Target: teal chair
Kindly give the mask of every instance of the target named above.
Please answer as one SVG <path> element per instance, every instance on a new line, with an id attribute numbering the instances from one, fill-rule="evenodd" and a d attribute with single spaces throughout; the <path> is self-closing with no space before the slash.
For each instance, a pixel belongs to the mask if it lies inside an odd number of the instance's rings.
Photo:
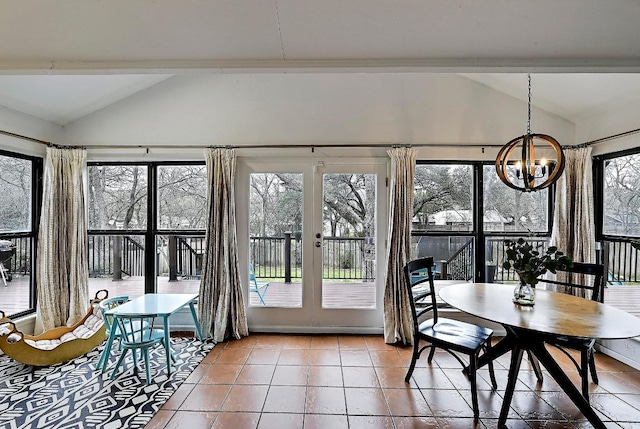
<path id="1" fill-rule="evenodd" d="M 262 305 L 265 305 L 264 297 L 271 282 L 263 282 L 257 281 L 253 264 L 249 264 L 249 292 L 255 292 L 258 296 Z"/>
<path id="2" fill-rule="evenodd" d="M 114 324 L 114 318 L 105 314 L 105 312 L 114 308 L 128 301 L 129 301 L 129 297 L 123 295 L 105 299 L 99 302 L 99 307 L 103 317 L 106 329 L 106 337 L 109 338 L 111 330 L 114 329 L 113 322 Z M 101 368 L 106 365 L 106 362 L 109 358 L 103 353 L 100 358 L 97 364 L 96 368 Z M 120 338 L 120 334 L 116 333 L 114 338 Z"/>
<path id="3" fill-rule="evenodd" d="M 144 360 L 147 383 L 151 383 L 149 359 L 149 349 L 153 348 L 160 344 L 167 350 L 171 350 L 170 345 L 165 343 L 165 338 L 164 331 L 153 327 L 154 320 L 156 316 L 155 314 L 114 314 L 115 326 L 119 331 L 122 352 L 111 375 L 111 379 L 115 378 L 116 373 L 130 350 L 132 351 L 134 358 L 134 366 L 138 367 L 135 358 L 136 350 L 139 350 Z M 170 358 L 175 362 L 175 358 L 172 352 L 170 352 Z"/>

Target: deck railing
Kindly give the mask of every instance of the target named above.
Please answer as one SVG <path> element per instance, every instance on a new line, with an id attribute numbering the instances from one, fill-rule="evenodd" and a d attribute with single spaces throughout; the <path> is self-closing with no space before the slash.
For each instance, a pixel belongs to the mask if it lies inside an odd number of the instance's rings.
<path id="1" fill-rule="evenodd" d="M 505 282 L 512 282 L 518 280 L 517 273 L 513 270 L 505 270 L 501 268 L 505 257 L 506 251 L 505 238 L 490 238 L 486 240 L 486 260 L 495 265 L 495 276 L 493 281 L 500 283 Z M 547 250 L 549 240 L 545 237 L 538 237 L 534 238 L 525 238 L 534 248 L 540 252 L 544 252 Z"/>
<path id="2" fill-rule="evenodd" d="M 143 239 L 135 236 L 117 236 L 89 235 L 89 267 L 90 277 L 111 277 L 117 281 L 125 276 L 144 276 L 144 247 Z M 287 232 L 283 237 L 250 237 L 250 260 L 254 265 L 257 278 L 282 279 L 285 283 L 302 277 L 302 237 Z M 367 239 L 361 237 L 323 237 L 323 278 L 333 280 L 370 280 L 375 278 L 375 265 L 366 246 Z M 201 274 L 204 237 L 200 236 L 191 237 L 169 236 L 161 240 L 164 250 L 157 248 L 159 275 L 168 275 L 170 280 L 181 278 L 198 279 Z M 627 239 L 604 241 L 603 256 L 609 272 L 609 284 L 640 284 L 640 251 L 632 246 Z M 473 278 L 473 243 L 471 239 L 446 261 L 442 261 L 442 278 L 468 281 Z M 502 282 L 518 281 L 515 271 L 500 269 L 505 255 L 504 238 L 491 238 L 486 240 L 487 260 L 495 264 L 494 281 Z M 28 237 L 11 239 L 16 247 L 16 253 L 8 263 L 7 268 L 14 274 L 30 274 L 31 241 Z M 539 251 L 546 251 L 548 244 L 547 237 L 527 238 Z M 164 257 L 165 263 L 161 263 L 161 253 Z"/>
<path id="3" fill-rule="evenodd" d="M 26 276 L 31 274 L 31 247 L 32 239 L 29 237 L 8 237 L 6 238 L 1 238 L 10 241 L 15 248 L 15 253 L 8 260 L 3 263 L 4 267 L 13 275 L 22 275 Z"/>
<path id="4" fill-rule="evenodd" d="M 619 285 L 640 284 L 639 263 L 640 265 L 640 250 L 636 248 L 626 239 L 622 238 L 618 240 L 605 240 L 603 243 L 603 260 L 608 273 L 608 284 Z"/>
<path id="5" fill-rule="evenodd" d="M 302 275 L 302 243 L 301 236 L 286 232 L 282 237 L 266 237 L 256 236 L 250 237 L 250 260 L 254 266 L 256 277 L 263 278 L 282 279 L 286 282 L 290 282 L 294 279 L 300 279 Z M 372 254 L 367 247 L 367 239 L 363 237 L 330 237 L 326 236 L 322 238 L 323 262 L 323 278 L 331 280 L 370 280 L 375 278 L 375 262 L 368 256 Z"/>
<path id="6" fill-rule="evenodd" d="M 145 247 L 141 238 L 125 236 L 89 235 L 89 267 L 90 277 L 111 277 L 115 280 L 119 280 L 126 276 L 144 276 L 144 257 Z M 285 283 L 302 277 L 302 238 L 291 233 L 286 233 L 281 237 L 250 237 L 250 260 L 254 265 L 257 277 L 263 278 L 282 279 Z M 323 278 L 334 280 L 370 280 L 375 278 L 375 262 L 368 257 L 372 253 L 367 251 L 365 237 L 324 237 L 323 242 Z M 190 279 L 200 278 L 204 248 L 204 237 L 160 236 L 157 252 L 158 256 L 157 264 L 159 274 L 169 276 L 169 280 L 177 280 L 178 277 Z"/>
<path id="7" fill-rule="evenodd" d="M 123 276 L 144 276 L 145 272 L 144 257 L 145 248 L 143 238 L 134 236 L 125 236 L 115 235 L 111 236 L 99 235 L 88 235 L 88 255 L 89 277 L 111 277 L 115 280 L 122 280 Z"/>

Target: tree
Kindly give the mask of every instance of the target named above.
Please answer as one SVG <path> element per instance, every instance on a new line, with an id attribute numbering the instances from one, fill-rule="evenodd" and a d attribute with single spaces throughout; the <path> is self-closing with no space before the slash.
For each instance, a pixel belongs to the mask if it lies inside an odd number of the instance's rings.
<path id="1" fill-rule="evenodd" d="M 606 161 L 604 175 L 604 228 L 606 233 L 629 235 L 640 235 L 640 154 L 619 157 Z"/>
<path id="2" fill-rule="evenodd" d="M 280 236 L 287 231 L 300 231 L 302 227 L 302 175 L 293 173 L 253 173 L 250 179 L 250 234 L 261 236 Z"/>
<path id="3" fill-rule="evenodd" d="M 471 210 L 473 175 L 471 166 L 459 165 L 416 165 L 414 184 L 415 191 L 414 206 L 414 215 L 417 219 L 421 229 L 427 229 L 430 215 L 446 210 Z"/>
<path id="4" fill-rule="evenodd" d="M 0 231 L 22 231 L 30 229 L 31 195 L 32 169 L 32 162 L 24 159 L 0 155 L 0 189 L 2 189 L 2 204 L 0 204 Z"/>
<path id="5" fill-rule="evenodd" d="M 158 171 L 158 227 L 165 229 L 205 229 L 206 218 L 207 180 L 206 167 L 202 165 L 182 165 L 178 166 L 159 166 Z"/>
<path id="6" fill-rule="evenodd" d="M 147 167 L 138 165 L 98 165 L 89 167 L 89 222 L 90 228 L 99 229 L 145 229 L 147 216 L 146 212 L 147 204 Z"/>
<path id="7" fill-rule="evenodd" d="M 527 193 L 510 188 L 501 182 L 495 171 L 495 166 L 484 166 L 484 207 L 485 213 L 493 211 L 506 219 L 510 221 L 510 229 L 517 231 L 546 231 L 548 227 L 547 221 L 548 189 Z"/>
<path id="8" fill-rule="evenodd" d="M 324 191 L 324 220 L 329 226 L 331 236 L 351 235 L 359 237 L 372 236 L 375 230 L 374 220 L 375 208 L 375 177 L 370 174 L 326 174 L 323 181 Z"/>

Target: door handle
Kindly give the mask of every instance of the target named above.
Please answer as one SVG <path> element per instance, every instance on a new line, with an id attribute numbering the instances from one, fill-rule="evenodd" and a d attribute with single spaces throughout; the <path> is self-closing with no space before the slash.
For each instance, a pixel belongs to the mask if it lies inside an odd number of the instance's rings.
<path id="1" fill-rule="evenodd" d="M 320 248 L 322 245 L 320 241 L 316 241 L 315 243 L 315 247 Z"/>

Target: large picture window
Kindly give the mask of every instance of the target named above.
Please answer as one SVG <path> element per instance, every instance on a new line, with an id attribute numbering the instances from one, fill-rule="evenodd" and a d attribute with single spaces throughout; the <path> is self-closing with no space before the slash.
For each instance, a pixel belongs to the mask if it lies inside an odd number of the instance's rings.
<path id="1" fill-rule="evenodd" d="M 511 280 L 510 273 L 502 273 L 499 267 L 504 254 L 504 240 L 508 237 L 526 237 L 544 249 L 550 233 L 550 198 L 548 189 L 527 193 L 511 189 L 499 180 L 494 165 L 480 162 L 458 163 L 419 163 L 416 167 L 414 186 L 413 257 L 433 256 L 436 262 L 435 271 L 437 277 L 444 280 L 469 281 L 499 281 Z"/>
<path id="2" fill-rule="evenodd" d="M 207 175 L 204 163 L 193 163 L 104 164 L 92 163 L 88 164 L 89 260 L 90 290 L 92 294 L 101 289 L 108 289 L 111 295 L 139 296 L 147 292 L 197 292 L 200 279 L 206 215 L 206 185 Z"/>

